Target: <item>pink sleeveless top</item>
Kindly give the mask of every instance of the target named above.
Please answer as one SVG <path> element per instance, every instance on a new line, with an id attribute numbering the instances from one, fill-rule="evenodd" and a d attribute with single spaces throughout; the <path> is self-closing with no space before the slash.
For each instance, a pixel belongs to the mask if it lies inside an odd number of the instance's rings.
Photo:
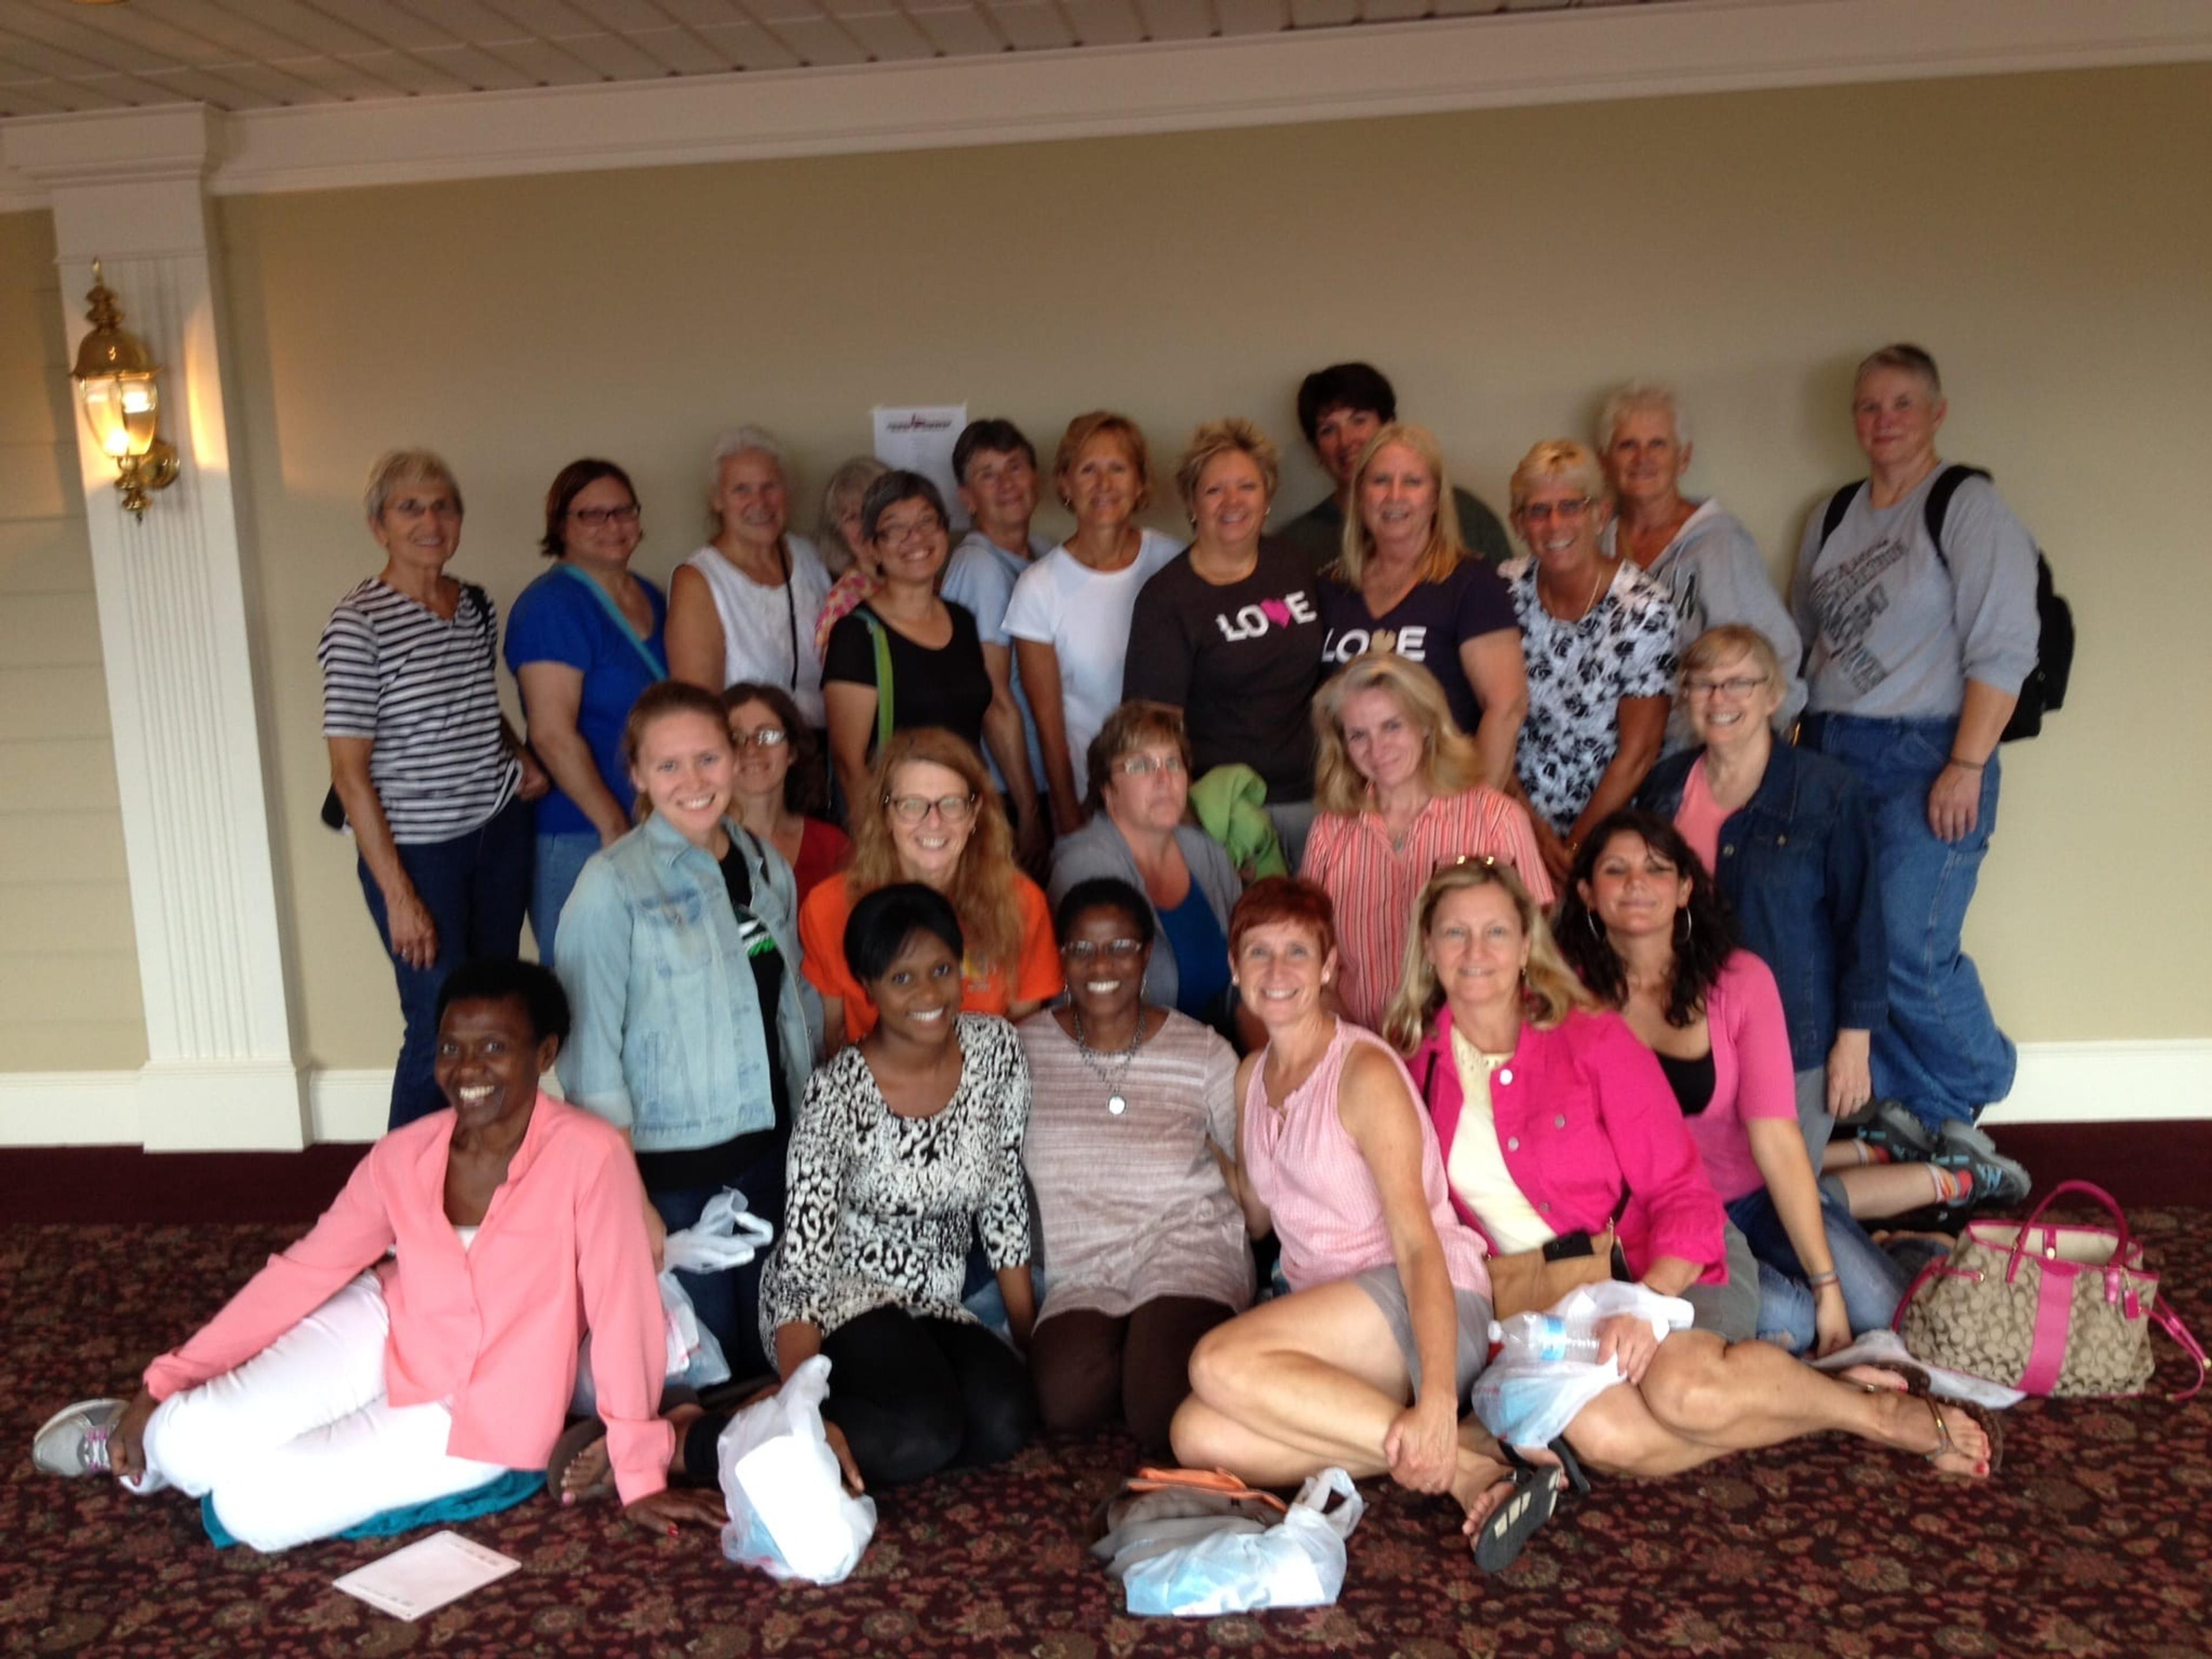
<path id="1" fill-rule="evenodd" d="M 1243 1108 L 1242 1158 L 1255 1193 L 1269 1209 L 1280 1244 L 1282 1272 L 1294 1291 L 1343 1280 L 1370 1269 L 1395 1265 L 1395 1250 L 1375 1181 L 1338 1112 L 1338 1091 L 1346 1058 L 1355 1044 L 1370 1045 L 1389 1058 L 1406 1084 L 1405 1104 L 1420 1133 L 1423 1190 L 1454 1286 L 1489 1297 L 1483 1240 L 1455 1213 L 1435 1128 L 1397 1054 L 1373 1033 L 1340 1019 L 1335 1037 L 1311 1073 L 1277 1112 L 1267 1101 L 1263 1064 L 1254 1066 Z"/>

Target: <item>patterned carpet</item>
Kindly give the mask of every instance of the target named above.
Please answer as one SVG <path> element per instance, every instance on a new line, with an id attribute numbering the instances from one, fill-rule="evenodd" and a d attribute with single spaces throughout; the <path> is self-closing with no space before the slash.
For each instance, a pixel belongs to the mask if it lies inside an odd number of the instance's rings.
<path id="1" fill-rule="evenodd" d="M 334 1542 L 270 1559 L 206 1546 L 193 1505 L 173 1494 L 134 1501 L 104 1480 L 64 1483 L 37 1476 L 22 1449 L 44 1414 L 75 1396 L 126 1386 L 146 1357 L 180 1337 L 295 1230 L 275 1226 L 37 1226 L 0 1229 L 0 1433 L 14 1449 L 0 1492 L 0 1654 L 210 1656 L 611 1655 L 702 1659 L 759 1655 L 1274 1656 L 1334 1654 L 1404 1659 L 1480 1659 L 1480 1656 L 2098 1656 L 2101 1659 L 2176 1659 L 2212 1652 L 2206 1564 L 2212 1552 L 2212 1396 L 2196 1402 L 2031 1403 L 2009 1414 L 2007 1467 L 1986 1488 L 1932 1478 L 1915 1462 L 1830 1438 L 1731 1460 L 1669 1484 L 1611 1483 L 1555 1520 L 1509 1577 L 1486 1581 L 1467 1559 L 1449 1506 L 1372 1482 L 1341 1603 L 1333 1609 L 1182 1622 L 1131 1620 L 1084 1549 L 1085 1517 L 1129 1458 L 1127 1443 L 1107 1437 L 1035 1446 L 1008 1470 L 948 1478 L 883 1500 L 879 1532 L 854 1579 L 834 1589 L 783 1589 L 726 1565 L 705 1532 L 672 1540 L 629 1529 L 611 1504 L 567 1514 L 540 1500 L 465 1530 L 523 1563 L 520 1572 L 411 1626 L 384 1617 L 328 1586 L 391 1546 Z M 2212 1329 L 2212 1212 L 2169 1207 L 2135 1218 L 2179 1309 L 2201 1334 Z M 2161 1336 L 2160 1385 L 2172 1388 L 2184 1366 Z"/>

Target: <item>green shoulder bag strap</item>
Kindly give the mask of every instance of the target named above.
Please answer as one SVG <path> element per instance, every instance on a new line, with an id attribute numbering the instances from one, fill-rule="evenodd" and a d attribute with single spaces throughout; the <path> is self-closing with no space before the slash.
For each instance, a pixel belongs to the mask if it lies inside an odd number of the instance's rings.
<path id="1" fill-rule="evenodd" d="M 876 720 L 876 744 L 878 750 L 888 743 L 894 730 L 893 677 L 888 634 L 883 623 L 864 605 L 854 612 L 868 629 L 872 642 L 878 702 Z"/>

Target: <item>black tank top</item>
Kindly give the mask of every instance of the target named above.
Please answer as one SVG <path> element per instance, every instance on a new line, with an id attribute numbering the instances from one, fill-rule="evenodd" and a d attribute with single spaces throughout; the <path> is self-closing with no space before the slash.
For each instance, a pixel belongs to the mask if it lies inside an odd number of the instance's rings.
<path id="1" fill-rule="evenodd" d="M 1716 1087 L 1716 1068 L 1711 1048 L 1702 1056 L 1685 1059 L 1658 1053 L 1657 1058 L 1682 1114 L 1686 1117 L 1700 1115 L 1711 1104 Z"/>

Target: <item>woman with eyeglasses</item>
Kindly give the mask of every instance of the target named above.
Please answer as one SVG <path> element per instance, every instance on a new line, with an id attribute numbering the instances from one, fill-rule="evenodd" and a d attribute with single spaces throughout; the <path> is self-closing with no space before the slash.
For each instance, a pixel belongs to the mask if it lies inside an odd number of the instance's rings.
<path id="1" fill-rule="evenodd" d="M 863 896 L 896 883 L 918 883 L 944 895 L 959 917 L 964 942 L 962 1009 L 1020 1020 L 1061 992 L 1063 980 L 1045 895 L 1012 860 L 1011 826 L 981 758 L 970 745 L 942 728 L 927 726 L 896 732 L 881 747 L 871 772 L 854 796 L 854 849 L 850 865 L 818 884 L 800 909 L 799 929 L 807 977 L 823 999 L 825 1054 L 865 1036 L 877 1023 L 877 1006 L 844 957 L 845 925 Z"/>
<path id="2" fill-rule="evenodd" d="M 1599 550 L 1598 536 L 1611 514 L 1596 455 L 1573 440 L 1552 440 L 1535 445 L 1516 470 L 1511 483 L 1512 523 L 1530 551 L 1502 568 L 1522 630 L 1530 707 L 1516 746 L 1518 779 L 1529 803 L 1542 860 L 1554 883 L 1562 882 L 1589 827 L 1627 803 L 1661 750 L 1675 670 L 1674 611 L 1665 592 L 1629 562 L 1609 559 Z"/>
<path id="3" fill-rule="evenodd" d="M 1483 781 L 1477 745 L 1452 720 L 1443 690 L 1425 666 L 1389 653 L 1360 656 L 1324 684 L 1311 708 L 1317 749 L 1317 816 L 1305 848 L 1302 875 L 1329 893 L 1339 921 L 1339 1004 L 1354 1022 L 1376 1030 L 1397 988 L 1412 902 L 1437 866 L 1465 858 L 1485 859 L 1512 867 L 1540 904 L 1553 897 L 1526 808 Z"/>
<path id="4" fill-rule="evenodd" d="M 1168 705 L 1129 701 L 1109 715 L 1086 756 L 1092 812 L 1084 827 L 1054 844 L 1048 893 L 1056 905 L 1078 884 L 1109 877 L 1145 895 L 1154 945 L 1148 951 L 1142 989 L 1147 1002 L 1171 1008 L 1231 1036 L 1227 923 L 1243 885 L 1226 851 L 1188 818 L 1191 750 L 1182 713 Z"/>
<path id="5" fill-rule="evenodd" d="M 1023 1153 L 1041 1226 L 1045 1294 L 1029 1355 L 1044 1424 L 1055 1431 L 1087 1433 L 1119 1417 L 1151 1458 L 1168 1455 L 1168 1425 L 1189 1390 L 1189 1356 L 1200 1337 L 1250 1304 L 1255 1277 L 1243 1212 L 1223 1170 L 1236 1158 L 1235 1053 L 1216 1031 L 1146 997 L 1147 960 L 1156 947 L 1153 902 L 1127 881 L 1103 876 L 1073 883 L 1057 902 L 1056 921 L 1069 991 L 1066 1006 L 1035 1014 L 1018 1027 L 1034 1091 Z"/>
<path id="6" fill-rule="evenodd" d="M 1788 1027 L 1797 1116 L 1809 1153 L 1858 1218 L 1890 1216 L 1929 1206 L 1962 1206 L 1977 1199 L 2025 1196 L 2027 1173 L 1969 1125 L 1939 1140 L 1894 1103 L 1875 1103 L 1870 1064 L 1871 1034 L 1887 1016 L 1888 949 L 1871 805 L 1855 773 L 1814 750 L 1775 742 L 1771 721 L 1788 683 L 1770 641 L 1755 628 L 1731 623 L 1705 632 L 1684 654 L 1682 686 L 1698 746 L 1661 761 L 1639 792 L 1638 805 L 1670 821 L 1710 871 L 1734 914 L 1743 945 L 1773 970 Z M 1866 1139 L 1828 1145 L 1836 1119 L 1873 1115 L 1904 1159 Z"/>
<path id="7" fill-rule="evenodd" d="M 647 809 L 641 823 L 586 862 L 562 917 L 562 950 L 556 968 L 574 1010 L 574 1030 L 558 1062 L 566 1099 L 621 1128 L 634 1151 L 645 1191 L 657 1263 L 663 1231 L 690 1226 L 725 1186 L 739 1189 L 752 1212 L 781 1226 L 785 1156 L 795 1104 L 811 1070 L 815 1044 L 794 927 L 798 904 L 792 870 L 781 852 L 730 816 L 736 756 L 720 698 L 686 682 L 664 681 L 639 696 L 623 737 L 632 781 Z M 703 1324 L 719 1339 L 737 1376 L 766 1369 L 755 1322 L 758 1261 L 727 1272 L 679 1275 Z"/>
<path id="8" fill-rule="evenodd" d="M 556 562 L 519 595 L 509 614 L 503 653 L 521 693 L 528 741 L 551 777 L 553 787 L 535 805 L 536 854 L 529 915 L 541 962 L 554 963 L 559 915 L 586 859 L 629 832 L 635 795 L 621 750 L 629 709 L 645 688 L 667 677 L 664 629 L 667 600 L 659 589 L 629 568 L 641 537 L 639 504 L 629 476 L 611 461 L 587 458 L 573 462 L 558 472 L 547 494 L 541 553 Z"/>
<path id="9" fill-rule="evenodd" d="M 778 687 L 743 681 L 726 690 L 722 698 L 735 750 L 732 805 L 738 823 L 764 842 L 774 847 L 793 867 L 799 902 L 850 859 L 852 842 L 843 830 L 805 810 L 820 799 L 822 781 L 812 735 L 800 721 L 794 702 Z"/>
<path id="10" fill-rule="evenodd" d="M 997 696 L 972 612 L 940 598 L 936 586 L 951 555 L 947 513 L 934 484 L 918 473 L 895 470 L 875 479 L 863 495 L 860 531 L 866 556 L 873 560 L 882 578 L 878 589 L 830 629 L 823 669 L 830 755 L 855 832 L 871 816 L 870 761 L 893 732 L 939 727 L 978 750 L 987 742 L 1002 768 L 1026 762 L 1026 738 L 1019 710 L 1010 696 Z"/>

